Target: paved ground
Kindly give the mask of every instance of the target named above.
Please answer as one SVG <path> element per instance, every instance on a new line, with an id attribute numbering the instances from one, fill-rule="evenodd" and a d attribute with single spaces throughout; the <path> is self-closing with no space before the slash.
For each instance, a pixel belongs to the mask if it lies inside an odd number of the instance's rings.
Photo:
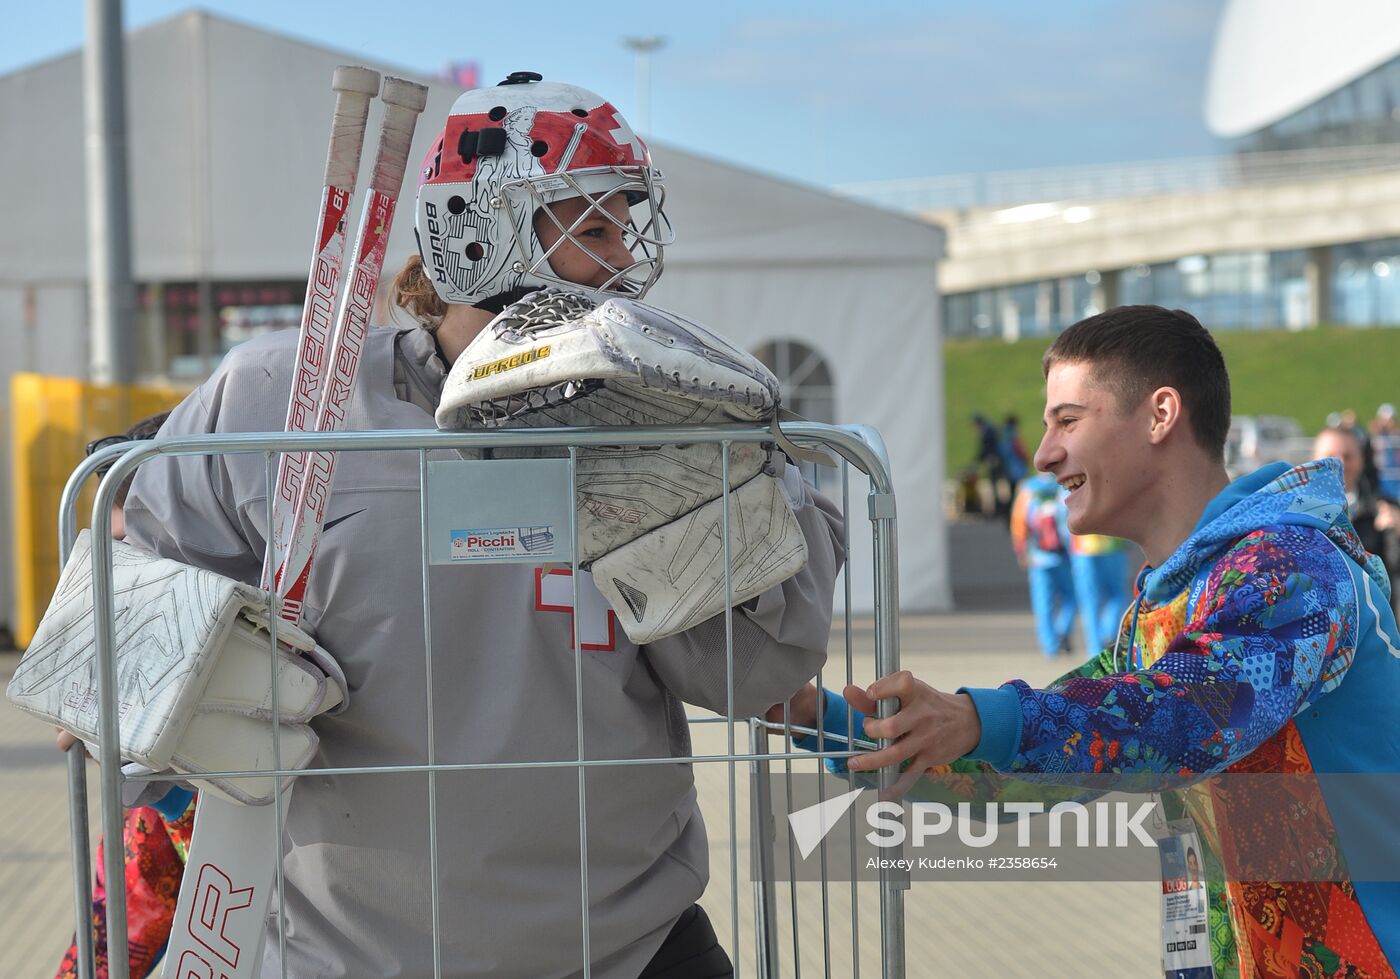
<path id="1" fill-rule="evenodd" d="M 907 896 L 906 936 L 910 976 L 1149 976 L 1157 973 L 1157 891 L 1152 883 L 1069 884 L 989 881 L 951 884 L 915 883 Z M 64 764 L 46 729 L 4 704 L 0 708 L 0 824 L 6 827 L 0 847 L 0 977 L 20 979 L 51 976 L 72 927 Z M 1015 675 L 1042 682 L 1062 668 L 1034 654 L 1028 614 L 987 612 L 905 618 L 902 624 L 903 664 L 937 683 L 992 685 Z M 828 927 L 824 928 L 820 885 L 800 884 L 795 904 L 801 976 L 854 976 L 849 884 L 834 884 L 828 895 Z M 705 901 L 725 945 L 732 946 L 730 855 L 727 764 L 698 765 L 697 779 L 712 843 L 712 885 Z M 753 898 L 747 867 L 746 780 L 741 766 L 737 777 L 739 808 L 739 960 L 742 975 L 754 975 Z M 860 975 L 879 976 L 879 911 L 876 887 L 861 884 L 857 896 Z M 794 975 L 791 891 L 779 884 L 782 976 Z M 869 628 L 857 627 L 854 648 L 856 676 L 873 675 Z M 723 725 L 697 726 L 697 751 L 723 751 L 725 740 Z M 0 681 L 7 680 L 17 656 L 0 653 Z M 844 674 L 840 634 L 832 650 L 832 669 Z"/>
<path id="2" fill-rule="evenodd" d="M 71 877 L 65 758 L 54 746 L 51 730 L 13 708 L 6 700 L 0 703 L 0 821 L 0 892 L 0 976 L 22 979 L 52 976 L 72 934 L 74 918 Z M 8 683 L 19 655 L 0 652 L 0 684 Z M 97 792 L 96 769 L 91 766 L 90 793 Z"/>

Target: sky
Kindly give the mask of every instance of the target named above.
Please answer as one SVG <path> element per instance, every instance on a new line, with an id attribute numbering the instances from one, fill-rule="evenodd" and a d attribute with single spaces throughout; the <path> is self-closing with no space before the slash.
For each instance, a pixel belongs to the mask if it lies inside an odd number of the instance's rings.
<path id="1" fill-rule="evenodd" d="M 362 59 L 434 75 L 451 61 L 476 61 L 485 84 L 522 68 L 595 90 L 613 102 L 639 126 L 633 56 L 622 44 L 623 35 L 660 35 L 666 43 L 651 59 L 651 136 L 681 148 L 812 184 L 827 185 L 957 174 L 1204 156 L 1222 149 L 1203 124 L 1202 103 L 1212 40 L 1224 0 L 1036 0 L 888 2 L 723 0 L 617 5 L 583 2 L 392 4 L 359 0 L 204 0 L 204 10 L 317 43 Z M 0 74 L 74 50 L 84 41 L 83 2 L 62 0 L 12 7 L 0 36 Z M 192 5 L 174 0 L 125 0 L 124 23 L 135 28 L 170 17 Z"/>

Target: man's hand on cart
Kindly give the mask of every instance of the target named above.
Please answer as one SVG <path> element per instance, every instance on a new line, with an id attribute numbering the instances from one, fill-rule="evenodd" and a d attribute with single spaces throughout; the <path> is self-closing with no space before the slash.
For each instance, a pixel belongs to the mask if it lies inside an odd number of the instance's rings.
<path id="1" fill-rule="evenodd" d="M 929 767 L 946 764 L 972 751 L 981 740 L 981 722 L 970 695 L 942 692 L 917 679 L 908 671 L 899 671 L 876 681 L 867 688 L 848 684 L 843 695 L 853 707 L 867 715 L 864 724 L 865 736 L 874 739 L 891 739 L 894 743 L 888 747 L 851 758 L 847 766 L 853 771 L 868 771 L 909 762 L 908 767 L 887 795 L 895 799 L 903 797 Z M 877 700 L 898 698 L 900 709 L 888 718 L 876 718 Z"/>

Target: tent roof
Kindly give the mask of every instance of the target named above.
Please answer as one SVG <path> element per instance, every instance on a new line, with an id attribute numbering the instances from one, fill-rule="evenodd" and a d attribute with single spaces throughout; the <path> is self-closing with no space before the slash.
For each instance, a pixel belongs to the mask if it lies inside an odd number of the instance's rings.
<path id="1" fill-rule="evenodd" d="M 331 101 L 328 83 L 334 66 L 366 59 L 200 11 L 187 11 L 127 35 L 128 133 L 136 275 L 141 281 L 296 277 L 306 274 L 323 166 Z M 888 264 L 932 266 L 943 254 L 942 228 L 775 177 L 752 172 L 664 145 L 653 146 L 669 190 L 667 208 L 680 238 L 667 264 L 733 265 Z M 22 200 L 47 202 L 45 207 L 21 207 L 0 248 L 8 278 L 81 279 L 85 265 L 81 52 L 74 52 L 0 77 L 0 116 L 10 120 L 0 153 L 0 171 L 13 175 Z M 461 88 L 377 62 L 369 66 L 430 85 L 430 98 L 420 123 L 386 261 L 389 270 L 412 252 L 412 174 Z M 359 186 L 366 185 L 380 109 L 372 109 Z"/>

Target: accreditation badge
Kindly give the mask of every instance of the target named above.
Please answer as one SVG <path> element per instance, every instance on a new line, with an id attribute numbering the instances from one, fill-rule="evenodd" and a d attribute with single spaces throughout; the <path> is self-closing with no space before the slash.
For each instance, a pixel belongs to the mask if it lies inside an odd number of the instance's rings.
<path id="1" fill-rule="evenodd" d="M 1203 850 L 1194 824 L 1188 819 L 1166 822 L 1157 839 L 1161 869 L 1162 957 L 1164 973 L 1167 979 L 1214 979 L 1207 911 L 1208 901 Z"/>

